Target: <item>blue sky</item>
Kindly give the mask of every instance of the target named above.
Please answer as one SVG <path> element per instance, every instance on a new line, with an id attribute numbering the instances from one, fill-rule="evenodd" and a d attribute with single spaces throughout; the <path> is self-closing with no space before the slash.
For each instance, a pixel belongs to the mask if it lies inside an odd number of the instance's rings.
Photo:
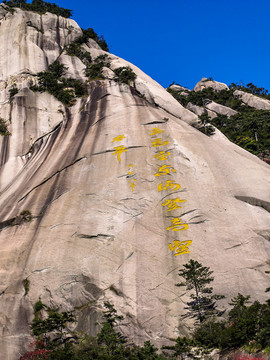
<path id="1" fill-rule="evenodd" d="M 110 52 L 133 63 L 166 88 L 173 81 L 189 88 L 193 88 L 202 77 L 212 77 L 216 80 L 229 84 L 233 82 L 253 83 L 258 86 L 270 89 L 269 61 L 270 49 L 269 21 L 270 15 L 270 0 L 135 0 L 102 0 L 88 1 L 54 0 L 58 5 L 66 8 L 73 9 L 73 18 L 84 28 L 92 27 L 99 35 L 103 35 L 109 46 Z"/>

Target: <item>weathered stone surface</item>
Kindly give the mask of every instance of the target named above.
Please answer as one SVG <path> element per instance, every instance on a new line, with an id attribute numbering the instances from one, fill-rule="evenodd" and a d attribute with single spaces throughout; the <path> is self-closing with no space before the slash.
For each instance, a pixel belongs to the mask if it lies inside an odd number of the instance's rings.
<path id="1" fill-rule="evenodd" d="M 267 298 L 264 290 L 270 284 L 264 271 L 269 269 L 269 219 L 270 189 L 268 180 L 270 175 L 269 166 L 229 141 L 219 132 L 210 139 L 189 124 L 197 121 L 197 116 L 185 109 L 163 88 L 133 65 L 109 53 L 112 68 L 129 65 L 137 74 L 135 88 L 108 79 L 89 82 L 89 96 L 78 100 L 72 108 L 66 108 L 48 93 L 34 93 L 29 90 L 27 80 L 18 81 L 19 92 L 10 102 L 7 88 L 1 87 L 0 117 L 7 119 L 12 136 L 0 138 L 1 159 L 0 232 L 0 359 L 16 360 L 30 339 L 28 326 L 33 314 L 33 305 L 40 296 L 43 302 L 68 310 L 78 307 L 78 329 L 94 334 L 96 330 L 95 324 L 101 313 L 103 301 L 109 299 L 126 319 L 123 332 L 137 342 L 149 339 L 160 345 L 179 334 L 188 333 L 191 323 L 181 319 L 189 294 L 174 285 L 179 281 L 178 269 L 191 258 L 196 259 L 212 269 L 215 274 L 214 291 L 225 295 L 224 304 L 239 292 L 263 301 Z M 18 10 L 14 15 L 9 14 L 1 21 L 0 38 L 5 47 L 0 49 L 1 81 L 10 84 L 12 77 L 28 73 L 31 79 L 59 56 L 65 43 L 75 38 L 81 32 L 73 21 L 47 14 L 43 16 Z M 68 66 L 69 75 L 84 80 L 83 66 L 80 60 L 62 53 L 60 60 Z M 168 246 L 176 240 L 182 241 L 191 240 L 190 253 L 177 256 Z M 31 210 L 33 221 L 10 227 L 6 225 L 8 220 L 17 216 L 24 210 Z M 43 24 L 44 36 L 24 25 L 28 19 L 39 25 Z M 86 47 L 93 57 L 105 53 L 91 42 Z M 178 208 L 170 209 L 168 203 L 177 198 L 186 202 L 178 202 Z M 30 289 L 26 295 L 22 281 L 27 278 L 30 282 Z M 172 220 L 178 218 L 186 225 L 173 227 Z M 117 160 L 117 146 L 124 146 L 123 151 Z M 75 36 L 67 30 L 71 24 L 74 28 Z M 160 151 L 167 151 L 167 159 L 162 161 L 164 154 Z M 161 132 L 154 135 L 156 127 Z M 161 169 L 164 164 L 168 174 Z"/>
<path id="2" fill-rule="evenodd" d="M 205 106 L 203 107 L 189 103 L 186 106 L 188 110 L 193 111 L 197 116 L 201 115 L 206 111 L 208 115 L 211 119 L 217 116 L 217 114 L 225 115 L 229 117 L 230 117 L 238 112 L 230 108 L 209 100 L 205 100 Z"/>
<path id="3" fill-rule="evenodd" d="M 235 90 L 233 94 L 234 94 L 234 96 L 240 99 L 247 105 L 254 108 L 264 110 L 270 110 L 270 101 L 254 95 L 252 94 L 250 94 L 240 90 Z"/>
<path id="4" fill-rule="evenodd" d="M 187 107 L 187 109 L 193 112 L 197 115 L 199 116 L 203 114 L 206 110 L 208 116 L 212 119 L 216 117 L 217 115 L 217 113 L 213 111 L 207 109 L 206 107 L 204 108 L 200 106 L 190 103 L 188 103 L 186 107 Z"/>
<path id="5" fill-rule="evenodd" d="M 193 90 L 196 91 L 200 91 L 204 89 L 205 88 L 212 88 L 216 91 L 227 90 L 228 88 L 228 86 L 226 84 L 212 80 L 208 80 L 207 78 L 202 78 L 195 86 Z"/>
<path id="6" fill-rule="evenodd" d="M 213 101 L 212 101 L 205 103 L 205 107 L 206 109 L 216 113 L 217 114 L 225 115 L 229 117 L 230 117 L 233 115 L 237 114 L 237 111 L 234 110 L 230 108 L 223 105 L 217 103 Z"/>
<path id="7" fill-rule="evenodd" d="M 173 84 L 175 85 L 171 85 L 169 88 L 172 90 L 177 91 L 181 93 L 181 95 L 188 96 L 190 91 L 191 91 L 190 89 L 180 86 L 182 85 Z"/>

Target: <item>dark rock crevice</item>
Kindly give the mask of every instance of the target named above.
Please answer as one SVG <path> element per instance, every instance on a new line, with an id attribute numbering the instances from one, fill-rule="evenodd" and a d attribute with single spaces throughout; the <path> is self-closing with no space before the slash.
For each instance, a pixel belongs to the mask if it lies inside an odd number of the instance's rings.
<path id="1" fill-rule="evenodd" d="M 270 202 L 268 202 L 264 200 L 253 197 L 247 196 L 235 196 L 236 199 L 247 203 L 253 206 L 257 206 L 262 208 L 267 211 L 270 212 Z"/>
<path id="2" fill-rule="evenodd" d="M 54 177 L 64 171 L 68 168 L 74 165 L 78 162 L 86 158 L 85 156 L 76 160 L 72 163 L 66 166 L 50 176 L 39 184 L 37 185 L 33 188 L 21 198 L 20 198 L 18 202 L 22 201 L 23 200 L 33 191 L 39 187 L 46 183 Z"/>

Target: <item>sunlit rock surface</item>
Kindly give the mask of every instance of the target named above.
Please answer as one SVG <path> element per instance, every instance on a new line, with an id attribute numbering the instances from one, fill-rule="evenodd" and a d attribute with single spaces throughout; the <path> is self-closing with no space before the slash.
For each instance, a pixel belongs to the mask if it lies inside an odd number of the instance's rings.
<path id="1" fill-rule="evenodd" d="M 0 29 L 1 53 L 0 116 L 8 122 L 11 137 L 0 137 L 1 159 L 0 178 L 1 182 L 0 199 L 1 242 L 0 263 L 0 298 L 1 360 L 16 360 L 31 340 L 28 326 L 33 316 L 33 304 L 40 298 L 46 303 L 64 310 L 79 308 L 77 330 L 85 330 L 94 335 L 104 300 L 110 300 L 125 318 L 123 332 L 138 343 L 149 339 L 160 346 L 180 334 L 188 334 L 191 323 L 181 319 L 188 296 L 185 290 L 174 286 L 179 280 L 178 269 L 192 258 L 211 268 L 215 274 L 214 292 L 226 295 L 223 305 L 239 292 L 261 301 L 266 299 L 265 288 L 270 285 L 264 270 L 269 270 L 270 230 L 270 203 L 269 166 L 229 141 L 219 131 L 210 139 L 190 125 L 197 122 L 197 116 L 184 108 L 158 84 L 133 65 L 111 54 L 111 69 L 128 65 L 137 73 L 135 88 L 108 79 L 89 82 L 89 96 L 78 100 L 73 107 L 67 108 L 48 93 L 33 93 L 28 87 L 36 81 L 36 73 L 43 70 L 57 58 L 68 67 L 69 76 L 85 79 L 81 60 L 65 54 L 63 47 L 81 34 L 75 21 L 48 14 L 42 16 L 18 10 L 14 15 L 8 13 L 2 17 Z M 24 210 L 32 211 L 33 221 L 9 227 L 9 220 L 16 218 Z M 104 52 L 91 40 L 85 48 L 94 58 Z M 20 91 L 10 101 L 8 91 L 14 83 Z M 23 279 L 29 279 L 29 293 L 23 286 Z M 26 25 L 29 20 L 45 33 Z"/>
<path id="2" fill-rule="evenodd" d="M 200 91 L 206 88 L 211 88 L 216 91 L 227 90 L 228 90 L 228 86 L 226 84 L 212 80 L 210 80 L 206 78 L 202 78 L 195 86 L 193 90 L 196 91 Z"/>
<path id="3" fill-rule="evenodd" d="M 253 107 L 260 110 L 270 110 L 270 101 L 249 93 L 239 90 L 235 90 L 234 93 L 233 93 L 235 97 L 239 99 L 245 104 L 251 107 Z"/>

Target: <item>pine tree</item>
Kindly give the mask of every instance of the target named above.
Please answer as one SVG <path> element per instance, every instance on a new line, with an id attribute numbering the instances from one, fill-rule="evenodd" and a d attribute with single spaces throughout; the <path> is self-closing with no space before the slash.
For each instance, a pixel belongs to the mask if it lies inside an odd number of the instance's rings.
<path id="1" fill-rule="evenodd" d="M 207 287 L 207 285 L 213 281 L 214 277 L 211 276 L 213 272 L 209 270 L 209 267 L 205 267 L 197 261 L 191 259 L 188 263 L 183 265 L 184 269 L 179 270 L 179 276 L 184 278 L 186 281 L 176 284 L 176 286 L 185 286 L 187 290 L 192 290 L 195 292 L 190 295 L 192 301 L 188 302 L 186 308 L 189 311 L 182 317 L 186 318 L 187 317 L 196 318 L 200 323 L 214 314 L 219 316 L 224 312 L 217 311 L 216 306 L 216 301 L 225 297 L 222 295 L 212 295 L 213 287 Z"/>

